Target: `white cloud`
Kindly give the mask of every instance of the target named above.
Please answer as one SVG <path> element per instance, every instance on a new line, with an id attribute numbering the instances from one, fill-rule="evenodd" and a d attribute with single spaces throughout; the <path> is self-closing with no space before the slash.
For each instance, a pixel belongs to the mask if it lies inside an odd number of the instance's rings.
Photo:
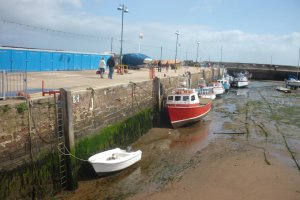
<path id="1" fill-rule="evenodd" d="M 114 38 L 113 48 L 115 52 L 119 52 L 120 28 L 120 19 L 107 16 L 94 16 L 89 14 L 83 10 L 83 1 L 79 0 L 12 0 L 8 1 L 4 0 L 0 0 L 0 16 L 2 20 L 0 23 L 0 45 L 9 45 L 59 49 L 98 52 L 110 51 L 111 43 L 110 37 Z M 163 57 L 167 59 L 174 59 L 176 38 L 175 31 L 180 30 L 179 41 L 180 45 L 178 55 L 180 59 L 196 59 L 197 41 L 200 41 L 199 55 L 202 60 L 220 60 L 220 48 L 223 47 L 223 61 L 269 63 L 271 55 L 274 63 L 281 64 L 297 65 L 298 55 L 298 50 L 300 42 L 300 33 L 297 32 L 285 35 L 263 35 L 247 33 L 240 30 L 229 30 L 219 31 L 207 26 L 178 24 L 177 26 L 157 22 L 148 23 L 146 22 L 142 24 L 136 23 L 124 23 L 124 52 L 134 52 L 138 51 L 139 35 L 140 31 L 144 33 L 144 37 L 141 43 L 142 52 L 147 54 L 155 58 L 159 58 L 160 54 L 160 47 L 163 46 Z M 11 21 L 38 27 L 45 27 L 41 29 L 4 22 L 3 20 Z M 46 28 L 64 31 L 63 32 L 47 31 L 44 29 Z M 79 34 L 97 36 L 98 39 L 91 37 L 80 36 Z M 77 34 L 68 34 L 70 32 Z"/>

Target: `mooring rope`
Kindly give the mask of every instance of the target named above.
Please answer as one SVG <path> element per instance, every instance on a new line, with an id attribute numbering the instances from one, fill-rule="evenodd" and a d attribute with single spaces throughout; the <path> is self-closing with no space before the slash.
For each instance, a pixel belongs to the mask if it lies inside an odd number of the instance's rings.
<path id="1" fill-rule="evenodd" d="M 138 84 L 131 81 L 128 83 L 130 83 L 138 87 L 144 91 L 146 93 L 152 97 L 150 98 L 153 98 L 152 94 L 147 91 L 142 87 L 138 85 L 136 85 Z"/>
<path id="2" fill-rule="evenodd" d="M 63 145 L 64 149 L 68 152 L 67 153 L 60 151 L 62 150 L 58 148 L 60 147 L 57 147 L 58 151 L 62 154 L 66 156 L 70 156 L 76 159 L 84 162 L 88 162 L 88 160 L 83 159 L 76 156 L 69 152 L 69 151 L 65 145 Z"/>

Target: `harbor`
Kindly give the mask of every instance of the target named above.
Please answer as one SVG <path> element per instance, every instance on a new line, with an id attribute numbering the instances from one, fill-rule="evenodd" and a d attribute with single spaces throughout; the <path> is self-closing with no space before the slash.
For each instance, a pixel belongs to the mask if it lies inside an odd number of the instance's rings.
<path id="1" fill-rule="evenodd" d="M 3 154 L 1 166 L 5 169 L 13 169 L 2 174 L 4 183 L 13 177 L 21 181 L 12 182 L 3 188 L 7 195 L 21 195 L 7 192 L 12 188 L 20 188 L 24 191 L 36 190 L 36 196 L 63 199 L 170 199 L 193 195 L 192 199 L 196 199 L 200 191 L 207 195 L 203 199 L 217 198 L 213 189 L 226 191 L 229 200 L 240 194 L 240 199 L 250 187 L 252 192 L 259 190 L 261 196 L 272 194 L 272 199 L 281 199 L 283 194 L 293 198 L 299 195 L 298 183 L 300 142 L 298 117 L 300 96 L 299 89 L 287 93 L 276 90 L 285 86 L 285 81 L 260 81 L 250 80 L 247 87 L 227 89 L 225 93 L 214 98 L 211 110 L 199 121 L 182 127 L 172 128 L 166 109 L 159 110 L 159 106 L 175 88 L 186 86 L 193 88 L 203 84 L 204 80 L 209 83 L 215 77 L 220 76 L 220 68 L 202 68 L 189 66 L 178 69 L 160 72 L 149 69 L 131 70 L 124 74 L 115 73 L 112 80 L 105 77 L 101 79 L 93 70 L 87 71 L 37 72 L 27 73 L 30 94 L 28 107 L 19 99 L 9 99 L 1 102 L 2 119 L 4 123 L 3 133 L 7 135 L 1 144 L 3 149 L 10 147 L 10 151 Z M 119 172 L 99 177 L 86 159 L 98 152 L 118 147 L 125 148 L 129 146 L 132 151 L 141 150 L 142 154 L 138 162 Z M 57 102 L 65 102 L 69 110 L 65 108 L 61 112 L 69 118 L 59 118 L 59 109 Z M 66 167 L 68 180 L 62 183 L 58 167 Z M 277 185 L 272 185 L 265 191 L 260 180 L 269 180 Z M 26 176 L 19 176 L 20 168 L 16 167 L 22 163 L 26 172 Z M 62 164 L 56 162 L 55 156 L 68 159 Z M 66 130 L 54 129 L 62 125 L 67 126 Z M 33 167 L 23 162 L 32 159 Z M 286 191 L 274 190 L 285 185 Z M 38 186 L 34 180 L 39 180 L 42 185 Z M 207 192 L 207 187 L 212 188 L 211 193 Z M 26 148 L 28 143 L 31 143 L 31 149 Z M 244 187 L 244 178 L 249 185 Z M 48 195 L 42 192 L 53 190 Z M 19 132 L 10 131 L 14 127 Z M 64 132 L 64 140 L 59 136 Z M 56 97 L 55 93 L 60 94 L 60 98 Z M 65 162 L 73 163 L 65 166 Z M 37 174 L 43 174 L 38 179 Z M 56 177 L 51 181 L 50 176 Z M 59 120 L 64 123 L 59 125 Z M 31 184 L 26 184 L 26 179 Z M 250 191 L 249 198 L 253 195 Z M 220 178 L 221 183 L 217 184 Z"/>
<path id="2" fill-rule="evenodd" d="M 113 175 L 99 178 L 93 173 L 81 178 L 78 189 L 73 192 L 63 192 L 55 197 L 59 199 L 126 199 L 130 200 L 147 199 L 181 199 L 185 198 L 196 199 L 200 197 L 206 199 L 298 199 L 300 195 L 299 183 L 300 141 L 299 129 L 300 125 L 298 120 L 300 97 L 299 89 L 292 93 L 281 93 L 274 89 L 283 82 L 265 82 L 251 81 L 250 87 L 243 89 L 231 89 L 220 98 L 215 99 L 213 110 L 202 121 L 187 127 L 173 129 L 169 127 L 163 128 L 153 128 L 131 145 L 133 150 L 139 149 L 143 151 L 143 156 L 140 162 L 125 170 Z"/>
<path id="3" fill-rule="evenodd" d="M 300 200 L 300 188 L 300 30 L 298 25 L 300 1 L 246 1 L 162 1 L 154 0 L 149 3 L 135 0 L 119 2 L 110 1 L 57 0 L 49 1 L 23 1 L 11 0 L 1 4 L 0 35 L 0 200 L 41 200 L 212 200 L 216 199 L 229 200 Z"/>

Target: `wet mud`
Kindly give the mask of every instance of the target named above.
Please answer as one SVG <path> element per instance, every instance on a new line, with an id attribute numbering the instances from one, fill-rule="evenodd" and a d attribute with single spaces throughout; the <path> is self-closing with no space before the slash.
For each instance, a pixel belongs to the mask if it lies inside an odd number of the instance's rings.
<path id="1" fill-rule="evenodd" d="M 283 82 L 257 82 L 253 81 L 247 89 L 231 89 L 220 98 L 215 99 L 213 110 L 201 121 L 190 126 L 176 129 L 168 128 L 153 128 L 132 145 L 133 150 L 141 149 L 143 154 L 140 162 L 118 173 L 103 177 L 94 176 L 79 181 L 79 188 L 73 192 L 62 192 L 54 198 L 59 199 L 168 199 L 180 199 L 184 198 L 199 199 L 199 191 L 204 200 L 216 198 L 231 199 L 246 198 L 245 191 L 252 191 L 244 188 L 230 191 L 234 186 L 238 189 L 244 182 L 238 177 L 244 177 L 245 184 L 251 185 L 258 193 L 249 193 L 250 199 L 266 197 L 272 193 L 272 199 L 286 198 L 293 199 L 300 198 L 300 122 L 299 118 L 300 108 L 300 89 L 296 90 L 291 93 L 281 93 L 274 89 Z M 274 188 L 282 186 L 279 196 L 272 190 L 273 178 L 274 173 L 278 175 L 276 184 Z M 225 190 L 225 196 L 215 196 L 215 190 L 219 192 Z M 263 188 L 260 184 L 272 185 L 269 188 Z M 288 184 L 285 179 L 289 179 Z M 218 184 L 214 183 L 218 179 Z"/>

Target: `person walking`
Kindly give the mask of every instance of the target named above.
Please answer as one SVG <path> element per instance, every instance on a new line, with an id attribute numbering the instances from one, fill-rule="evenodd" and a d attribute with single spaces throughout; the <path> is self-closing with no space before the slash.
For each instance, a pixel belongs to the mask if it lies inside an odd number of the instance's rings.
<path id="1" fill-rule="evenodd" d="M 166 72 L 168 72 L 169 66 L 169 64 L 167 60 L 166 67 Z"/>
<path id="2" fill-rule="evenodd" d="M 102 57 L 99 64 L 100 77 L 103 78 L 103 77 L 105 70 L 106 63 L 105 62 L 104 57 Z"/>
<path id="3" fill-rule="evenodd" d="M 115 65 L 114 56 L 113 55 L 107 60 L 107 64 L 109 67 L 109 73 L 108 78 L 111 79 L 112 79 L 113 74 Z"/>

